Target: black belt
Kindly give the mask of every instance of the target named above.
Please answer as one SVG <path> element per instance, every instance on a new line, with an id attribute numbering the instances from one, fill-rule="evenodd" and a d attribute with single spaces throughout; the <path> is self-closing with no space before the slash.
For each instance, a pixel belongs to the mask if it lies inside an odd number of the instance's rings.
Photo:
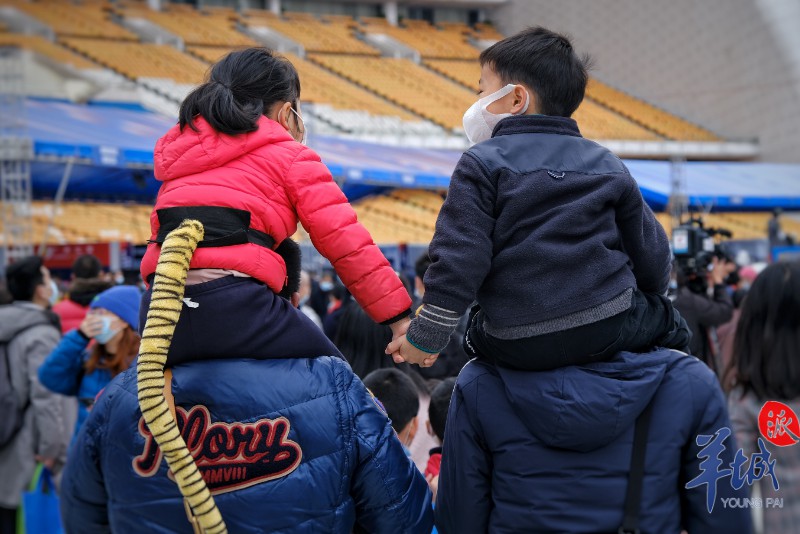
<path id="1" fill-rule="evenodd" d="M 187 206 L 183 207 L 162 208 L 156 211 L 159 222 L 159 230 L 155 240 L 150 240 L 149 243 L 162 244 L 169 233 L 176 228 L 186 219 L 198 220 L 204 227 L 204 238 L 197 247 L 221 247 L 252 243 L 272 250 L 275 244 L 275 239 L 266 233 L 250 228 L 251 215 L 248 211 L 225 207 L 203 206 Z"/>

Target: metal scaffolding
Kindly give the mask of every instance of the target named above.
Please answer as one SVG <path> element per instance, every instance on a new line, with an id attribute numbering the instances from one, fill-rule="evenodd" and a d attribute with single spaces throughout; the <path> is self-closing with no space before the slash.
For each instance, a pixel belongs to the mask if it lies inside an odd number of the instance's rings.
<path id="1" fill-rule="evenodd" d="M 33 253 L 33 222 L 31 204 L 32 193 L 31 180 L 31 161 L 33 157 L 33 144 L 27 132 L 24 103 L 24 78 L 22 53 L 19 49 L 11 47 L 0 47 L 0 219 L 2 223 L 2 255 L 0 267 L 17 259 Z"/>
<path id="2" fill-rule="evenodd" d="M 678 157 L 672 157 L 670 168 L 671 174 L 671 185 L 670 194 L 668 202 L 668 210 L 671 216 L 673 226 L 677 226 L 681 224 L 683 217 L 688 211 L 689 207 L 685 171 L 685 159 Z"/>

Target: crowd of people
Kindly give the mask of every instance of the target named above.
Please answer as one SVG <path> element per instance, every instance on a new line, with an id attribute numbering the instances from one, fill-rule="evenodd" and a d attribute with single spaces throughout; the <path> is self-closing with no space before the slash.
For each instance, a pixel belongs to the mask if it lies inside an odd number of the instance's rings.
<path id="1" fill-rule="evenodd" d="M 800 265 L 785 261 L 755 272 L 715 257 L 706 270 L 675 271 L 667 238 L 620 159 L 582 136 L 571 116 L 584 97 L 588 66 L 564 36 L 536 27 L 499 42 L 482 53 L 479 101 L 465 113 L 465 130 L 473 143 L 456 168 L 430 247 L 416 260 L 413 280 L 404 281 L 381 253 L 316 154 L 305 146 L 298 75 L 290 62 L 263 48 L 238 50 L 221 59 L 181 106 L 179 123 L 155 146 L 156 177 L 163 182 L 151 220 L 152 238 L 141 266 L 143 289 L 106 275 L 96 257 L 79 257 L 63 297 L 39 256 L 17 260 L 5 272 L 9 303 L 0 305 L 0 401 L 10 415 L 0 428 L 0 534 L 16 532 L 20 498 L 40 463 L 59 479 L 62 519 L 66 532 L 432 532 L 747 532 L 788 533 L 800 529 L 800 447 L 796 414 L 800 406 Z M 302 272 L 299 247 L 290 239 L 300 221 L 333 269 L 320 273 Z M 754 488 L 772 506 L 749 510 Z M 770 401 L 784 411 L 771 415 L 762 413 Z"/>

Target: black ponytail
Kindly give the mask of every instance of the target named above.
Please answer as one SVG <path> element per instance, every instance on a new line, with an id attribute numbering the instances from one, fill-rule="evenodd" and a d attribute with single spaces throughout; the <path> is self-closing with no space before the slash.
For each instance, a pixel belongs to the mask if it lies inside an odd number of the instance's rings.
<path id="1" fill-rule="evenodd" d="M 212 67 L 207 81 L 193 90 L 182 102 L 179 113 L 179 123 L 181 130 L 187 126 L 197 131 L 193 121 L 199 114 L 217 131 L 229 135 L 245 134 L 257 130 L 257 123 L 261 115 L 269 112 L 273 105 L 280 102 L 291 102 L 295 107 L 300 95 L 300 81 L 295 67 L 286 59 L 265 48 L 247 48 L 229 53 Z"/>

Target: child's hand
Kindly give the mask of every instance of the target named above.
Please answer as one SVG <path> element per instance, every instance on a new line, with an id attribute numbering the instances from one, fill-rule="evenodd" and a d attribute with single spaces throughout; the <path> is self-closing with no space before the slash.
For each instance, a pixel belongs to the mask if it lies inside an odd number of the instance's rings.
<path id="1" fill-rule="evenodd" d="M 386 350 L 386 354 L 391 354 L 395 363 L 399 363 L 406 362 L 419 365 L 422 367 L 431 367 L 438 357 L 438 354 L 433 354 L 422 351 L 418 349 L 407 340 L 405 335 L 403 335 L 388 344 Z"/>

